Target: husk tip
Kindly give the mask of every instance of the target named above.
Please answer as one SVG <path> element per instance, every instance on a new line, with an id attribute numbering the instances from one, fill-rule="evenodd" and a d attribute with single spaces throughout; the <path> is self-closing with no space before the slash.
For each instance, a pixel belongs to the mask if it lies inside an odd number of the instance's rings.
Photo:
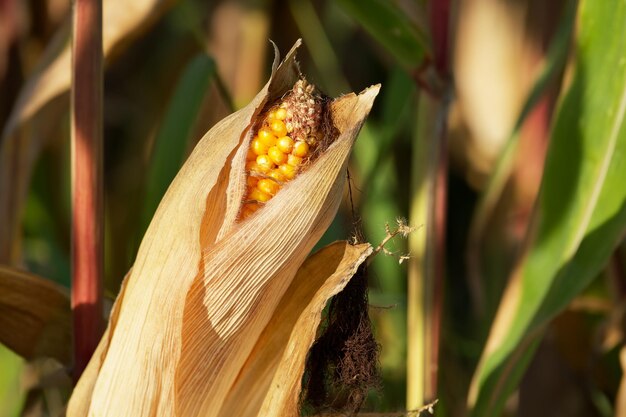
<path id="1" fill-rule="evenodd" d="M 359 97 L 364 100 L 366 100 L 373 101 L 376 97 L 380 91 L 381 85 L 379 82 L 378 84 L 376 84 L 366 88 L 359 93 Z"/>

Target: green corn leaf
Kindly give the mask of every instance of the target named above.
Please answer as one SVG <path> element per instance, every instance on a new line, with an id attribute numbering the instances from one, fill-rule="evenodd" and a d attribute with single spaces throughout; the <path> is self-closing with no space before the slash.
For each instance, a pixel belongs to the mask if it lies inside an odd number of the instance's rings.
<path id="1" fill-rule="evenodd" d="M 547 53 L 544 66 L 537 78 L 524 103 L 514 127 L 505 144 L 474 213 L 468 238 L 468 257 L 476 260 L 476 264 L 468 272 L 476 279 L 480 279 L 484 271 L 481 265 L 481 242 L 484 236 L 485 229 L 501 197 L 514 166 L 522 128 L 528 116 L 538 103 L 545 93 L 547 87 L 559 77 L 566 63 L 572 30 L 576 16 L 577 0 L 570 0 L 566 6 L 558 29 Z M 485 310 L 490 311 L 490 307 Z"/>
<path id="2" fill-rule="evenodd" d="M 147 188 L 143 214 L 141 234 L 143 234 L 167 188 L 182 164 L 192 131 L 210 82 L 214 80 L 216 75 L 216 66 L 214 60 L 208 56 L 201 54 L 193 59 L 188 65 L 180 79 L 168 108 L 162 125 L 156 138 L 149 172 L 147 178 Z"/>
<path id="3" fill-rule="evenodd" d="M 579 5 L 575 69 L 572 84 L 562 100 L 553 129 L 531 239 L 515 272 L 501 304 L 484 353 L 473 380 L 469 403 L 475 416 L 498 416 L 507 397 L 517 385 L 546 324 L 586 287 L 604 266 L 626 230 L 626 188 L 624 184 L 626 167 L 626 0 L 607 2 L 584 0 Z"/>
<path id="4" fill-rule="evenodd" d="M 347 13 L 364 27 L 372 37 L 384 46 L 400 63 L 409 68 L 420 67 L 428 53 L 429 45 L 427 36 L 407 18 L 405 14 L 390 1 L 382 0 L 340 0 L 340 4 Z"/>

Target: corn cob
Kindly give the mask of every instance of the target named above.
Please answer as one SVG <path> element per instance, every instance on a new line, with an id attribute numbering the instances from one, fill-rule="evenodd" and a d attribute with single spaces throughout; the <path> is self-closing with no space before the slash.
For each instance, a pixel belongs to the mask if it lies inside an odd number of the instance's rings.
<path id="1" fill-rule="evenodd" d="M 323 99 L 315 92 L 315 87 L 303 79 L 299 79 L 291 90 L 277 103 L 271 106 L 261 117 L 261 122 L 257 124 L 247 155 L 246 170 L 246 193 L 239 216 L 243 220 L 252 214 L 279 192 L 283 185 L 295 178 L 300 171 L 324 148 L 324 136 L 332 133 L 332 129 L 324 128 L 323 117 Z"/>

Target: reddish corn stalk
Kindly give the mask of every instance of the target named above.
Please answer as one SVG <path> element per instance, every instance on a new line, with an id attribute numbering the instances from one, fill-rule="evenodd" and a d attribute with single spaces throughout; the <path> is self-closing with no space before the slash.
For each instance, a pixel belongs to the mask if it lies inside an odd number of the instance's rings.
<path id="1" fill-rule="evenodd" d="M 74 376 L 76 381 L 87 364 L 100 339 L 103 327 L 102 310 L 102 300 L 103 224 L 102 220 L 103 204 L 102 154 L 102 7 L 101 0 L 75 0 L 73 12 L 71 111 L 72 116 L 71 131 L 72 187 L 72 299 L 74 339 Z"/>
<path id="2" fill-rule="evenodd" d="M 432 2 L 430 9 L 430 26 L 432 39 L 434 60 L 435 66 L 440 76 L 444 77 L 448 75 L 449 69 L 449 32 L 450 10 L 450 0 L 436 0 Z"/>
<path id="3" fill-rule="evenodd" d="M 443 287 L 445 272 L 445 245 L 447 202 L 447 179 L 448 159 L 447 120 L 450 85 L 449 84 L 449 40 L 450 0 L 436 0 L 431 4 L 430 17 L 430 22 L 433 47 L 434 63 L 438 74 L 444 83 L 443 103 L 440 108 L 440 127 L 435 130 L 438 135 L 432 139 L 439 143 L 438 165 L 436 175 L 434 195 L 434 216 L 435 268 L 432 292 L 433 301 L 431 305 L 430 342 L 428 353 L 426 371 L 425 397 L 426 401 L 434 401 L 437 397 L 440 334 L 443 303 Z"/>
<path id="4" fill-rule="evenodd" d="M 425 398 L 427 402 L 436 400 L 437 396 L 440 333 L 443 302 L 443 286 L 445 274 L 445 244 L 447 204 L 448 156 L 447 128 L 444 121 L 441 127 L 439 139 L 440 143 L 438 166 L 436 174 L 434 226 L 435 230 L 435 281 L 433 285 L 433 292 L 431 340 L 431 345 L 429 358 L 430 364 L 427 368 L 429 372 L 430 383 L 426 384 Z M 444 103 L 442 113 L 447 116 L 448 103 Z"/>

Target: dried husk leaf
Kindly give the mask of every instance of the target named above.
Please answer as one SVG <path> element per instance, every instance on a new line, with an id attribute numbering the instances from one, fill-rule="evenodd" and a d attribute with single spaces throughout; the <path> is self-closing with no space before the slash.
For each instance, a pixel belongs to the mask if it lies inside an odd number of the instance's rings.
<path id="1" fill-rule="evenodd" d="M 208 132 L 198 145 L 173 182 L 157 210 L 140 247 L 133 271 L 129 274 L 115 329 L 109 329 L 109 342 L 96 379 L 82 377 L 68 407 L 68 417 L 85 415 L 85 399 L 74 398 L 81 393 L 91 394 L 89 415 L 135 416 L 140 415 L 216 415 L 230 388 L 306 255 L 330 223 L 340 201 L 345 178 L 345 167 L 352 144 L 379 88 L 373 87 L 358 96 L 352 94 L 341 98 L 333 104 L 335 124 L 341 133 L 335 143 L 301 175 L 289 184 L 256 215 L 241 223 L 235 223 L 243 195 L 245 178 L 245 155 L 251 138 L 250 125 L 268 100 L 274 100 L 292 86 L 299 74 L 294 58 L 297 43 L 265 87 L 249 105 L 225 119 Z M 93 384 L 93 389 L 80 386 Z"/>
<path id="2" fill-rule="evenodd" d="M 58 30 L 43 56 L 39 67 L 22 89 L 0 138 L 0 209 L 0 262 L 14 263 L 19 255 L 12 246 L 17 237 L 20 213 L 30 180 L 31 170 L 44 141 L 50 137 L 50 133 L 67 107 L 68 103 L 67 96 L 70 88 L 71 70 L 70 19 L 66 19 L 65 24 Z M 124 44 L 151 24 L 173 4 L 175 0 L 105 0 L 103 4 L 103 54 L 107 59 Z"/>
<path id="3" fill-rule="evenodd" d="M 63 288 L 50 281 L 32 274 L 12 268 L 0 266 L 0 343 L 5 345 L 24 358 L 30 360 L 40 357 L 48 357 L 56 359 L 62 363 L 68 364 L 71 356 L 71 313 L 69 296 Z"/>
<path id="4" fill-rule="evenodd" d="M 323 248 L 307 259 L 298 271 L 291 284 L 286 291 L 242 368 L 219 412 L 219 417 L 236 416 L 257 416 L 265 398 L 271 398 L 271 409 L 282 409 L 275 399 L 278 395 L 273 391 L 293 388 L 288 394 L 293 401 L 292 405 L 297 405 L 299 390 L 307 352 L 314 339 L 321 316 L 321 312 L 329 298 L 343 289 L 358 267 L 372 251 L 371 246 L 367 244 L 353 246 L 345 242 L 337 242 Z"/>
<path id="5" fill-rule="evenodd" d="M 200 280 L 195 280 L 187 297 L 183 327 L 183 341 L 181 361 L 177 370 L 177 410 L 184 415 L 215 415 L 226 394 L 283 294 L 310 250 L 330 224 L 340 202 L 344 185 L 347 159 L 360 124 L 370 108 L 377 89 L 371 89 L 359 96 L 346 96 L 339 101 L 352 108 L 351 116 L 356 115 L 357 125 L 347 126 L 336 141 L 309 169 L 287 185 L 255 217 L 235 228 L 222 240 L 205 252 L 203 273 Z M 240 149 L 242 166 L 247 151 L 246 147 Z M 205 358 L 199 364 L 197 358 Z"/>

